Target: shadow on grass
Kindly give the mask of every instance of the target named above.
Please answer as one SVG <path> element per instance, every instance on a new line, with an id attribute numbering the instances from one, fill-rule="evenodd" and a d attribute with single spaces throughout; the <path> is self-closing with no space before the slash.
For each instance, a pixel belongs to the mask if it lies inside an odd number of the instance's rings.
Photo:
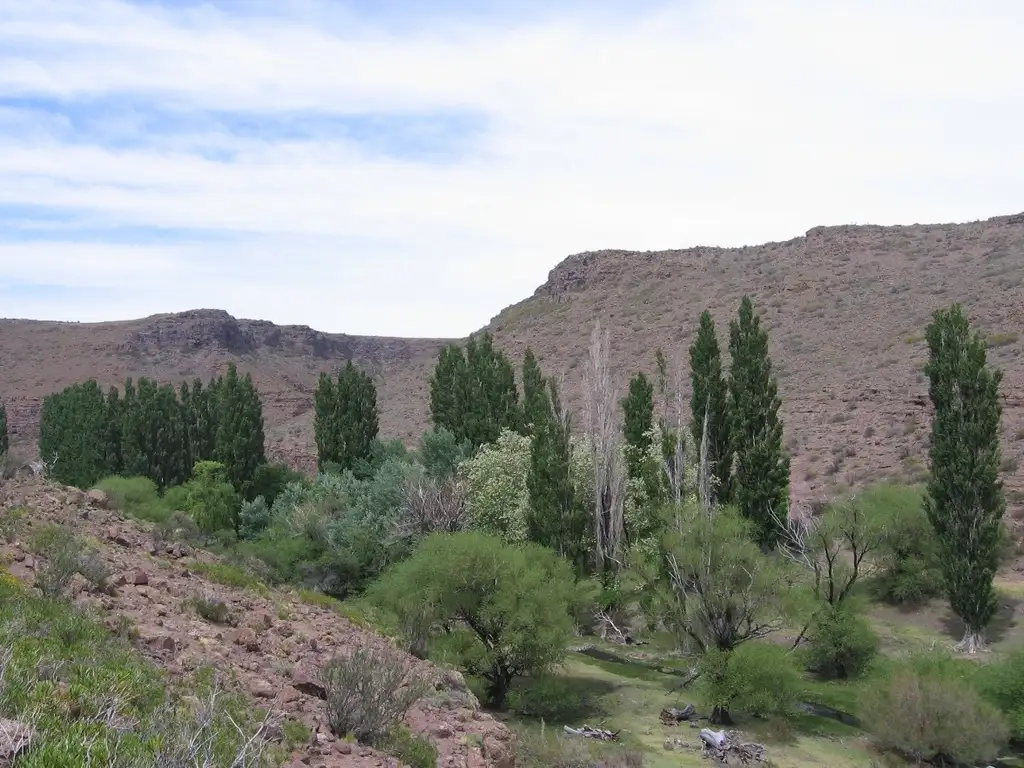
<path id="1" fill-rule="evenodd" d="M 1017 609 L 1024 600 L 1019 598 L 1002 595 L 999 606 L 995 615 L 985 631 L 986 641 L 990 643 L 998 643 L 1005 639 L 1011 631 L 1018 627 Z M 941 629 L 950 638 L 958 641 L 962 639 L 965 631 L 965 624 L 948 608 L 943 614 L 940 620 Z"/>
<path id="2" fill-rule="evenodd" d="M 615 692 L 618 687 L 614 681 L 582 675 L 560 674 L 541 678 L 522 678 L 514 684 L 509 694 L 508 707 L 511 714 L 525 722 L 544 720 L 546 724 L 559 726 L 564 725 L 578 726 L 585 722 L 598 726 L 602 718 L 613 715 L 602 703 L 602 698 Z"/>

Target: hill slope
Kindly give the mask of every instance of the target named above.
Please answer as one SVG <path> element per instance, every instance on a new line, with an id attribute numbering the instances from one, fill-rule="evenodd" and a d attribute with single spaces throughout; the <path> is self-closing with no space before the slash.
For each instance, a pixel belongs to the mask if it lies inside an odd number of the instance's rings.
<path id="1" fill-rule="evenodd" d="M 688 346 L 702 309 L 712 310 L 723 345 L 743 293 L 751 293 L 771 334 L 772 353 L 778 369 L 788 441 L 793 454 L 793 488 L 798 501 L 820 497 L 838 483 L 856 485 L 871 477 L 920 475 L 925 457 L 927 385 L 920 373 L 927 352 L 921 336 L 933 310 L 959 300 L 991 341 L 990 360 L 1005 370 L 1005 449 L 1011 503 L 1021 502 L 1024 476 L 1015 469 L 1024 449 L 1022 334 L 1024 330 L 1024 213 L 965 224 L 818 227 L 789 241 L 742 248 L 702 248 L 657 252 L 598 251 L 571 256 L 557 266 L 533 296 L 501 312 L 488 326 L 502 346 L 517 358 L 530 343 L 548 373 L 563 374 L 570 404 L 578 404 L 590 330 L 598 317 L 612 334 L 611 362 L 621 386 L 638 367 L 652 371 L 654 350 L 659 347 L 686 372 Z M 266 399 L 270 451 L 308 469 L 312 465 L 311 395 L 317 372 L 335 367 L 350 356 L 378 376 L 384 434 L 409 440 L 428 424 L 427 379 L 441 341 L 327 335 L 308 329 L 232 318 L 224 312 L 202 310 L 123 323 L 80 324 L 0 320 L 0 395 L 9 401 L 15 429 L 31 436 L 42 395 L 88 375 L 114 385 L 125 376 L 147 374 L 166 381 L 213 373 L 231 359 L 252 372 Z"/>

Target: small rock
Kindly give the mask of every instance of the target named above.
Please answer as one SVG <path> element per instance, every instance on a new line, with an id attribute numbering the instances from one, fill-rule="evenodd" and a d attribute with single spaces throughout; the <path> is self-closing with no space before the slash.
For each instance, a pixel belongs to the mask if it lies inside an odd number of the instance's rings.
<path id="1" fill-rule="evenodd" d="M 149 581 L 148 575 L 141 569 L 135 569 L 130 576 L 130 583 L 137 585 L 147 585 Z"/>
<path id="2" fill-rule="evenodd" d="M 250 683 L 249 690 L 256 698 L 271 699 L 275 697 L 277 691 L 269 682 L 261 678 L 257 678 Z"/>
<path id="3" fill-rule="evenodd" d="M 300 666 L 293 671 L 292 678 L 292 687 L 304 694 L 322 699 L 326 699 L 326 690 L 316 676 Z"/>
<path id="4" fill-rule="evenodd" d="M 432 732 L 435 737 L 442 739 L 447 739 L 452 737 L 454 733 L 452 728 L 446 723 L 442 723 L 433 727 Z"/>
<path id="5" fill-rule="evenodd" d="M 0 718 L 0 733 L 4 734 L 4 738 L 0 739 L 0 765 L 11 765 L 15 758 L 22 754 L 28 749 L 36 733 L 30 726 L 15 720 Z"/>

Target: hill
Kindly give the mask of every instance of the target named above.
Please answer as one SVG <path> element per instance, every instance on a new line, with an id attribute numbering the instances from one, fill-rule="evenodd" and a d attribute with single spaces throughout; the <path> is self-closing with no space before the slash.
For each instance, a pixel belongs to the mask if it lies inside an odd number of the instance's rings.
<path id="1" fill-rule="evenodd" d="M 600 251 L 572 255 L 555 267 L 534 295 L 498 314 L 488 326 L 499 344 L 516 358 L 531 344 L 548 373 L 564 375 L 570 404 L 577 406 L 591 329 L 596 318 L 611 332 L 611 363 L 620 386 L 639 368 L 652 372 L 655 349 L 660 348 L 686 372 L 687 350 L 701 310 L 712 310 L 722 342 L 744 292 L 752 296 L 771 335 L 772 354 L 778 370 L 788 445 L 793 454 L 793 491 L 798 502 L 821 498 L 840 485 L 856 486 L 869 479 L 919 477 L 924 468 L 927 433 L 927 385 L 920 371 L 927 355 L 922 332 L 935 309 L 959 300 L 990 341 L 990 360 L 1003 369 L 1005 479 L 1013 512 L 1024 512 L 1024 474 L 1017 468 L 1024 449 L 1024 364 L 1020 356 L 1024 326 L 1024 213 L 963 224 L 817 227 L 789 241 L 739 248 L 696 248 L 658 252 Z M 437 352 L 446 340 L 377 338 L 325 334 L 307 328 L 236 319 L 218 310 L 200 310 L 121 323 L 80 324 L 0 320 L 0 392 L 7 401 L 17 439 L 33 436 L 40 401 L 47 392 L 93 375 L 105 385 L 143 374 L 172 382 L 197 375 L 205 378 L 231 360 L 252 373 L 265 398 L 270 453 L 305 469 L 312 467 L 311 397 L 317 374 L 351 358 L 378 377 L 384 434 L 410 441 L 428 424 L 427 380 Z"/>

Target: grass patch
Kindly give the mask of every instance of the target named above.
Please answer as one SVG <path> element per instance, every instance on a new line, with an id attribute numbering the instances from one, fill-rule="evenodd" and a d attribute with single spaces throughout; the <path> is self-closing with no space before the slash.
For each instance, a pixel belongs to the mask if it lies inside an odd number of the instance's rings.
<path id="1" fill-rule="evenodd" d="M 988 335 L 987 344 L 988 348 L 996 348 L 1010 345 L 1016 343 L 1019 337 L 1018 333 L 1014 332 L 999 332 Z"/>
<path id="2" fill-rule="evenodd" d="M 125 639 L 109 632 L 97 620 L 76 610 L 66 601 L 42 597 L 23 588 L 16 579 L 5 572 L 0 575 L 0 714 L 32 726 L 37 733 L 30 747 L 17 761 L 18 768 L 43 768 L 112 765 L 145 768 L 175 765 L 191 740 L 207 746 L 216 764 L 232 765 L 247 737 L 259 729 L 261 713 L 250 708 L 246 699 L 218 692 L 218 682 L 210 669 L 196 675 L 180 687 L 169 687 L 165 675 L 136 652 Z M 284 756 L 263 744 L 264 755 L 272 762 Z M 242 729 L 242 734 L 231 722 L 232 718 Z"/>
<path id="3" fill-rule="evenodd" d="M 153 523 L 163 523 L 167 521 L 174 510 L 165 498 L 161 496 L 155 483 L 147 477 L 132 477 L 110 476 L 99 481 L 95 487 L 106 493 L 114 507 L 129 517 Z"/>
<path id="4" fill-rule="evenodd" d="M 189 565 L 189 569 L 211 581 L 228 586 L 253 591 L 263 597 L 269 597 L 270 591 L 268 587 L 255 576 L 239 566 L 228 563 L 209 563 L 197 561 Z"/>

